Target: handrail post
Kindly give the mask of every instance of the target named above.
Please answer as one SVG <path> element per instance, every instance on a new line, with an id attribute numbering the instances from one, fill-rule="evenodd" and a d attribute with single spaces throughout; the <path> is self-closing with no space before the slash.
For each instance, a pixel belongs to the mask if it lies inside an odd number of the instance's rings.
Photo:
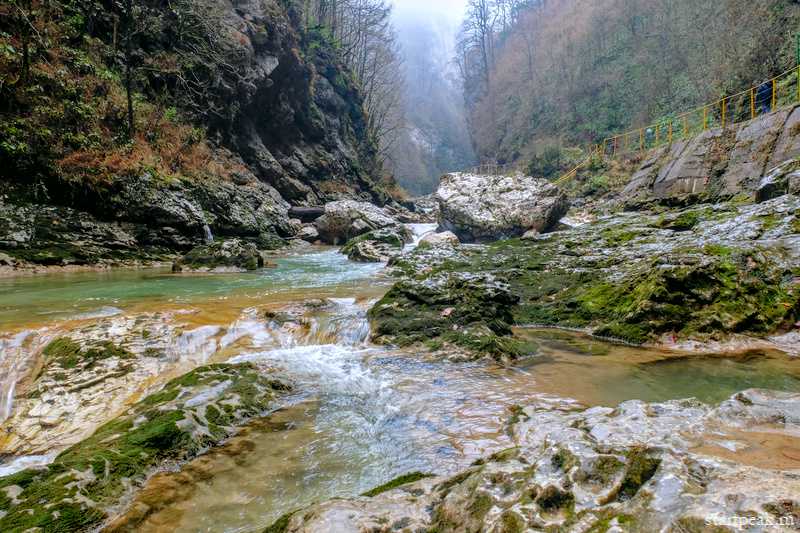
<path id="1" fill-rule="evenodd" d="M 703 111 L 703 131 L 706 131 L 708 128 L 708 106 L 704 106 Z"/>
<path id="2" fill-rule="evenodd" d="M 688 117 L 688 115 L 684 115 L 683 120 L 683 122 L 684 138 L 688 138 L 689 134 Z"/>
<path id="3" fill-rule="evenodd" d="M 750 100 L 751 116 L 751 120 L 756 118 L 756 112 L 755 97 L 756 90 L 755 88 L 751 88 L 750 93 Z"/>
<path id="4" fill-rule="evenodd" d="M 722 98 L 722 113 L 721 115 L 722 129 L 725 129 L 727 124 L 726 125 L 727 115 L 727 105 L 726 98 Z"/>
<path id="5" fill-rule="evenodd" d="M 645 147 L 645 133 L 643 128 L 641 129 L 640 130 L 640 151 L 643 152 Z"/>

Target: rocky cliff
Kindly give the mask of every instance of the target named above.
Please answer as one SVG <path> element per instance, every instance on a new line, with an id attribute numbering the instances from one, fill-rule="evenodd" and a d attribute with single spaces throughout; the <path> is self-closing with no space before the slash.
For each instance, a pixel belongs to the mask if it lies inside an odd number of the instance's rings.
<path id="1" fill-rule="evenodd" d="M 670 203 L 725 199 L 740 195 L 751 198 L 757 196 L 765 180 L 771 181 L 770 175 L 786 162 L 800 154 L 800 107 L 785 108 L 731 128 L 709 130 L 694 138 L 679 141 L 653 151 L 647 155 L 621 194 L 624 204 L 634 207 L 650 200 Z M 787 173 L 794 169 L 784 168 L 778 172 Z"/>
<path id="2" fill-rule="evenodd" d="M 323 32 L 305 28 L 301 15 L 293 2 L 275 1 L 134 2 L 131 26 L 116 3 L 83 1 L 48 4 L 22 18 L 6 7 L 0 26 L 0 68 L 5 80 L 0 89 L 0 251 L 2 262 L 25 261 L 59 265 L 151 259 L 187 249 L 211 236 L 241 236 L 264 248 L 275 248 L 293 237 L 300 227 L 287 216 L 290 205 L 318 205 L 345 197 L 384 204 L 387 198 L 373 178 L 378 173 L 374 147 L 367 139 L 360 94 Z M 135 133 L 128 135 L 126 79 L 131 78 Z"/>

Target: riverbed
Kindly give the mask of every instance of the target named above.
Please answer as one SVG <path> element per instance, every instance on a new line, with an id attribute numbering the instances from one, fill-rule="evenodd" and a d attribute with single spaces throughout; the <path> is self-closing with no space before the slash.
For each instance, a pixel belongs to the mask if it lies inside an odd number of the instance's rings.
<path id="1" fill-rule="evenodd" d="M 644 349 L 605 343 L 579 333 L 537 329 L 517 330 L 538 346 L 535 356 L 510 368 L 486 361 L 460 364 L 433 359 L 426 353 L 371 345 L 366 311 L 393 283 L 382 264 L 353 264 L 333 248 L 316 248 L 273 258 L 278 267 L 249 273 L 175 275 L 163 269 L 92 272 L 0 279 L 0 367 L 3 371 L 0 410 L 7 431 L 24 426 L 19 414 L 29 400 L 16 400 L 44 343 L 61 335 L 111 340 L 143 352 L 149 349 L 162 354 L 148 379 L 120 392 L 120 397 L 78 423 L 62 421 L 63 436 L 48 428 L 39 440 L 17 441 L 14 454 L 6 447 L 0 468 L 46 463 L 55 453 L 143 395 L 156 390 L 170 377 L 209 362 L 250 362 L 295 384 L 295 390 L 272 415 L 254 423 L 228 442 L 186 465 L 181 471 L 158 473 L 134 498 L 156 507 L 140 531 L 230 532 L 259 531 L 286 512 L 329 498 L 354 496 L 407 471 L 454 473 L 481 457 L 514 445 L 506 427 L 517 406 L 536 401 L 571 399 L 579 406 L 612 406 L 629 399 L 656 401 L 692 397 L 711 404 L 750 387 L 800 392 L 800 360 L 778 352 L 752 351 L 735 358 Z M 800 444 L 795 440 L 777 443 L 765 438 L 751 460 L 769 463 L 770 451 L 786 451 L 773 466 L 800 468 Z M 275 320 L 275 313 L 289 314 L 290 320 Z M 709 446 L 708 454 L 722 454 L 726 451 Z"/>

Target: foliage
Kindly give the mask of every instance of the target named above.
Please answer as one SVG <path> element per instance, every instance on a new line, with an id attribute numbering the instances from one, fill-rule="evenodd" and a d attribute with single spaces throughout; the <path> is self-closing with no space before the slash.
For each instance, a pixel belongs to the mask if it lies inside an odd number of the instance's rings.
<path id="1" fill-rule="evenodd" d="M 800 20 L 800 5 L 790 0 L 696 2 L 692 0 L 653 2 L 646 0 L 610 0 L 606 2 L 522 0 L 494 1 L 470 0 L 458 57 L 468 107 L 470 131 L 480 158 L 510 161 L 532 159 L 537 148 L 555 138 L 569 144 L 588 144 L 635 127 L 640 127 L 668 114 L 690 109 L 740 91 L 794 66 L 794 36 Z"/>

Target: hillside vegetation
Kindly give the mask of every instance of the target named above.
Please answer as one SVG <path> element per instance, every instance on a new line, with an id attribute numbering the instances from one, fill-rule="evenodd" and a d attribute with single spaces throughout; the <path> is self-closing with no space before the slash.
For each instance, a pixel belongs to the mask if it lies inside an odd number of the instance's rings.
<path id="1" fill-rule="evenodd" d="M 551 146 L 586 144 L 632 128 L 644 126 L 659 117 L 689 109 L 756 84 L 795 65 L 795 36 L 800 20 L 800 8 L 796 2 L 786 0 L 698 2 L 694 0 L 655 2 L 644 0 L 506 0 L 495 2 L 472 0 L 462 29 L 458 57 L 468 106 L 470 131 L 478 156 L 483 160 L 506 162 L 534 160 Z M 549 165 L 557 171 L 561 165 Z M 550 152 L 549 159 L 559 159 Z"/>

